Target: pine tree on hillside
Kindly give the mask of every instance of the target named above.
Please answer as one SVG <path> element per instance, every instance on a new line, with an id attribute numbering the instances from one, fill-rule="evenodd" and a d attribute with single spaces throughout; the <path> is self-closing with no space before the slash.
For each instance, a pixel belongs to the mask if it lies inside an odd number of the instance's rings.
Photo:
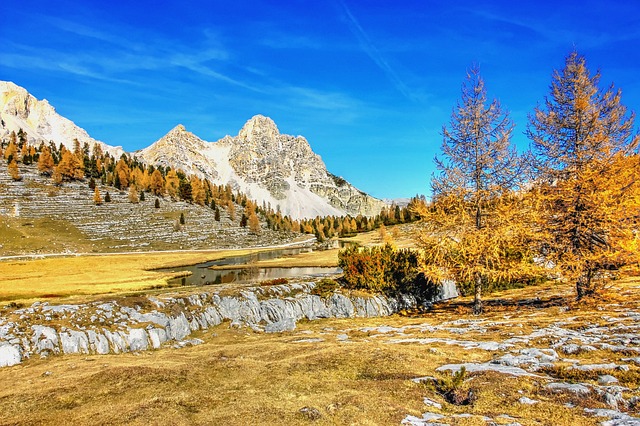
<path id="1" fill-rule="evenodd" d="M 248 220 L 249 231 L 252 233 L 257 235 L 261 233 L 261 229 L 259 220 L 255 212 L 251 211 L 249 215 Z"/>
<path id="2" fill-rule="evenodd" d="M 215 221 L 220 222 L 221 218 L 220 213 L 220 211 L 218 207 L 216 207 L 215 210 L 214 217 Z"/>
<path id="3" fill-rule="evenodd" d="M 200 179 L 196 175 L 192 175 L 190 179 L 191 189 L 191 195 L 193 202 L 197 204 L 202 206 L 205 204 L 206 196 L 203 185 Z"/>
<path id="4" fill-rule="evenodd" d="M 12 157 L 11 156 L 12 160 L 8 165 L 8 172 L 11 177 L 14 181 L 18 181 L 22 179 L 21 175 L 20 175 L 16 159 Z"/>
<path id="5" fill-rule="evenodd" d="M 559 267 L 564 278 L 574 281 L 578 299 L 594 294 L 609 274 L 602 271 L 613 266 L 619 266 L 638 261 L 637 257 L 639 240 L 636 221 L 640 214 L 640 194 L 636 152 L 640 139 L 634 132 L 634 114 L 629 115 L 621 102 L 621 91 L 611 86 L 604 92 L 599 86 L 600 74 L 590 75 L 585 58 L 574 51 L 566 59 L 564 69 L 553 73 L 550 96 L 545 99 L 544 107 L 538 107 L 531 116 L 527 132 L 537 156 L 537 174 L 542 211 L 539 227 L 547 234 L 546 256 Z"/>
<path id="6" fill-rule="evenodd" d="M 55 170 L 61 176 L 63 181 L 65 180 L 67 181 L 71 180 L 76 179 L 80 180 L 84 178 L 84 173 L 83 164 L 81 164 L 76 156 L 70 151 L 65 149 L 62 153 L 62 157 Z"/>
<path id="7" fill-rule="evenodd" d="M 97 186 L 94 190 L 94 195 L 93 200 L 95 205 L 101 205 L 103 202 L 100 192 Z"/>
<path id="8" fill-rule="evenodd" d="M 156 209 L 160 208 L 160 202 L 158 198 L 157 199 L 156 197 L 154 206 Z"/>
<path id="9" fill-rule="evenodd" d="M 136 204 L 139 203 L 140 199 L 139 200 L 138 192 L 134 184 L 129 187 L 128 198 L 129 202 Z"/>
<path id="10" fill-rule="evenodd" d="M 175 170 L 172 169 L 167 173 L 165 181 L 165 189 L 168 194 L 172 199 L 176 200 L 178 197 L 180 186 L 180 180 Z"/>
<path id="11" fill-rule="evenodd" d="M 234 221 L 235 219 L 235 210 L 236 212 L 235 206 L 232 200 L 230 198 L 227 203 L 227 212 L 229 217 L 231 221 Z"/>
<path id="12" fill-rule="evenodd" d="M 9 144 L 6 149 L 4 153 L 4 158 L 7 162 L 9 164 L 13 159 L 17 160 L 18 154 L 18 149 L 16 144 L 14 140 L 15 140 L 15 133 L 12 132 L 13 137 L 10 140 Z"/>
<path id="13" fill-rule="evenodd" d="M 41 174 L 49 176 L 53 173 L 54 165 L 54 161 L 49 148 L 45 145 L 44 145 L 40 154 L 38 161 L 38 169 Z"/>
<path id="14" fill-rule="evenodd" d="M 164 179 L 160 171 L 156 169 L 152 172 L 150 180 L 150 190 L 154 195 L 158 196 L 162 196 L 164 193 L 164 188 L 165 184 Z"/>
<path id="15" fill-rule="evenodd" d="M 117 163 L 115 167 L 114 174 L 114 186 L 119 189 L 123 189 L 130 186 L 130 178 L 131 170 L 125 159 L 123 155 Z"/>
<path id="16" fill-rule="evenodd" d="M 108 191 L 105 193 L 104 202 L 107 203 L 111 202 L 111 199 L 110 194 Z"/>

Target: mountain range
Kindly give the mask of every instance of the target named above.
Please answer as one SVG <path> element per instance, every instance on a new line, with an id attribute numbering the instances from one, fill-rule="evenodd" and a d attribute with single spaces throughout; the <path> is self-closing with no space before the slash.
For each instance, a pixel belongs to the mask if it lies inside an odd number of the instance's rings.
<path id="1" fill-rule="evenodd" d="M 259 203 L 265 203 L 294 219 L 311 218 L 318 216 L 375 215 L 386 205 L 383 201 L 372 197 L 357 189 L 342 178 L 330 173 L 319 155 L 314 153 L 309 143 L 304 137 L 281 134 L 273 120 L 260 114 L 249 119 L 236 136 L 226 136 L 215 142 L 204 141 L 189 131 L 182 125 L 178 125 L 148 147 L 129 154 L 150 165 L 177 168 L 188 174 L 195 174 L 216 184 L 230 184 L 234 190 L 240 190 Z M 0 82 L 0 137 L 6 140 L 11 131 L 23 130 L 31 144 L 37 145 L 42 141 L 53 141 L 73 149 L 74 140 L 88 144 L 91 149 L 98 143 L 104 151 L 118 158 L 125 152 L 121 147 L 109 145 L 91 138 L 87 132 L 56 112 L 46 100 L 38 100 L 25 89 L 10 82 Z"/>

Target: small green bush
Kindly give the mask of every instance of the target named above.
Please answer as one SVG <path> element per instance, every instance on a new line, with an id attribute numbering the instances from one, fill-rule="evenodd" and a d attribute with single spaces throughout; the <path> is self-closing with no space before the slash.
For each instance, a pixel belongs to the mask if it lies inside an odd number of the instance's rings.
<path id="1" fill-rule="evenodd" d="M 474 403 L 477 397 L 473 389 L 468 388 L 465 383 L 466 369 L 463 365 L 459 370 L 450 376 L 448 375 L 442 378 L 435 378 L 429 382 L 427 382 L 427 387 L 439 394 L 448 402 L 455 405 L 469 405 Z"/>
<path id="2" fill-rule="evenodd" d="M 324 298 L 329 297 L 338 289 L 340 288 L 340 284 L 334 280 L 328 278 L 324 278 L 315 284 L 317 285 L 312 289 L 311 294 L 319 296 Z"/>

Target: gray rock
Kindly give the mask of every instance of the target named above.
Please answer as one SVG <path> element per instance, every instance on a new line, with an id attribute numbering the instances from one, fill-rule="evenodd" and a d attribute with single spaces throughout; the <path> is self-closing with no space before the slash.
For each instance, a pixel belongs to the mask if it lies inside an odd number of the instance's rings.
<path id="1" fill-rule="evenodd" d="M 434 407 L 438 409 L 442 409 L 442 405 L 439 403 L 430 399 L 425 397 L 424 399 L 423 397 L 423 401 L 425 405 Z"/>
<path id="2" fill-rule="evenodd" d="M 600 423 L 604 426 L 640 426 L 640 418 L 634 417 L 616 410 L 604 409 L 595 409 L 585 408 L 584 411 L 590 414 L 600 417 L 605 417 L 610 419 L 610 420 Z"/>
<path id="3" fill-rule="evenodd" d="M 401 422 L 402 425 L 420 426 L 434 425 L 433 421 L 443 419 L 446 417 L 436 413 L 427 412 L 423 414 L 421 418 L 410 415 L 406 416 Z"/>
<path id="4" fill-rule="evenodd" d="M 169 337 L 165 329 L 159 328 L 152 328 L 148 330 L 149 339 L 153 348 L 156 349 L 160 348 L 163 343 L 167 342 Z"/>
<path id="5" fill-rule="evenodd" d="M 125 338 L 118 331 L 112 332 L 108 330 L 105 330 L 104 333 L 110 344 L 112 348 L 114 353 L 128 352 L 128 344 Z"/>
<path id="6" fill-rule="evenodd" d="M 556 383 L 551 383 L 547 385 L 546 384 L 546 388 L 553 392 L 565 392 L 572 393 L 579 396 L 583 396 L 587 395 L 591 393 L 591 389 L 588 385 L 582 384 L 557 383 Z"/>
<path id="7" fill-rule="evenodd" d="M 88 330 L 87 333 L 88 338 L 91 350 L 98 354 L 108 354 L 110 351 L 109 342 L 106 336 L 93 330 Z"/>
<path id="8" fill-rule="evenodd" d="M 169 334 L 173 340 L 182 340 L 191 333 L 190 325 L 184 313 L 182 313 L 177 317 L 173 318 L 173 317 L 169 319 L 169 326 L 167 327 L 169 330 Z"/>
<path id="9" fill-rule="evenodd" d="M 522 404 L 529 405 L 533 405 L 538 403 L 540 401 L 532 399 L 522 396 L 518 401 Z"/>
<path id="10" fill-rule="evenodd" d="M 613 363 L 610 363 L 606 364 L 593 364 L 573 366 L 569 368 L 581 371 L 605 370 L 613 370 L 618 368 L 619 366 L 617 364 Z"/>
<path id="11" fill-rule="evenodd" d="M 342 294 L 334 293 L 328 300 L 328 308 L 332 316 L 338 318 L 349 318 L 355 316 L 355 308 L 351 300 Z"/>
<path id="12" fill-rule="evenodd" d="M 598 384 L 603 385 L 610 385 L 616 383 L 618 383 L 618 379 L 613 376 L 609 375 L 600 375 L 598 379 Z"/>
<path id="13" fill-rule="evenodd" d="M 267 324 L 264 329 L 266 333 L 275 333 L 295 330 L 296 324 L 293 319 L 288 318 L 274 323 Z"/>
<path id="14" fill-rule="evenodd" d="M 136 351 L 147 350 L 149 346 L 148 341 L 148 337 L 146 331 L 143 329 L 130 329 L 128 339 L 129 343 L 129 347 L 131 351 Z"/>
<path id="15" fill-rule="evenodd" d="M 516 376 L 526 376 L 539 377 L 518 367 L 507 366 L 490 363 L 479 364 L 473 363 L 465 363 L 463 364 L 448 364 L 437 368 L 436 371 L 445 371 L 458 372 L 463 366 L 468 373 L 490 371 Z"/>
<path id="16" fill-rule="evenodd" d="M 20 363 L 22 359 L 21 353 L 19 349 L 12 345 L 0 343 L 0 367 L 12 366 Z"/>
<path id="17" fill-rule="evenodd" d="M 34 325 L 31 327 L 33 331 L 32 339 L 31 339 L 36 353 L 41 353 L 47 351 L 58 353 L 60 352 L 58 333 L 53 328 L 39 325 Z"/>
<path id="18" fill-rule="evenodd" d="M 72 330 L 68 330 L 60 333 L 60 338 L 62 350 L 65 354 L 81 353 L 88 354 L 89 352 L 89 342 L 87 336 L 84 332 Z"/>

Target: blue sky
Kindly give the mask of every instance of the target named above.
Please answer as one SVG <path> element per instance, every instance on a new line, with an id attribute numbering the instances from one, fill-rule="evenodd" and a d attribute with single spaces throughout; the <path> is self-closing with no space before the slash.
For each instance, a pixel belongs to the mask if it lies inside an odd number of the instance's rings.
<path id="1" fill-rule="evenodd" d="M 603 86 L 613 83 L 623 91 L 622 101 L 630 110 L 640 110 L 640 2 L 633 0 L 590 1 L 396 1 L 242 1 L 60 1 L 4 0 L 0 6 L 0 79 L 14 81 L 40 99 L 45 98 L 62 114 L 87 130 L 92 137 L 133 151 L 149 145 L 179 123 L 205 140 L 214 141 L 228 134 L 235 136 L 247 119 L 258 113 L 273 118 L 282 133 L 305 136 L 333 173 L 341 175 L 361 189 L 378 197 L 406 197 L 419 193 L 428 194 L 434 156 L 440 151 L 442 125 L 448 122 L 468 67 L 478 63 L 490 97 L 498 98 L 516 123 L 514 140 L 522 150 L 528 146 L 524 133 L 528 114 L 547 95 L 553 69 L 562 68 L 565 56 L 574 48 L 586 56 L 591 72 L 601 69 Z"/>

